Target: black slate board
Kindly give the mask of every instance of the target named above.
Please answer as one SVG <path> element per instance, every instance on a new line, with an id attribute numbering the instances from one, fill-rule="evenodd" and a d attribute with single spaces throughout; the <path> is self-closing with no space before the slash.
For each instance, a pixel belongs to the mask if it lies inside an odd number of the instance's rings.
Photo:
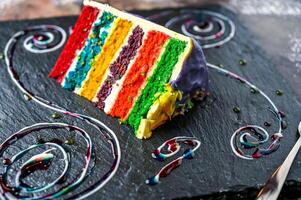
<path id="1" fill-rule="evenodd" d="M 227 199 L 254 198 L 258 187 L 263 185 L 272 172 L 284 160 L 297 138 L 297 126 L 301 116 L 301 108 L 296 95 L 267 56 L 256 42 L 254 36 L 249 33 L 248 29 L 241 24 L 233 13 L 221 7 L 215 6 L 205 8 L 226 14 L 236 23 L 237 31 L 234 39 L 220 48 L 205 50 L 207 61 L 216 64 L 223 64 L 226 68 L 243 76 L 267 93 L 273 100 L 279 109 L 287 114 L 286 120 L 289 126 L 284 132 L 284 137 L 281 142 L 281 147 L 276 153 L 255 161 L 248 161 L 240 159 L 232 153 L 229 143 L 231 135 L 238 127 L 249 123 L 261 125 L 267 120 L 272 120 L 272 114 L 266 110 L 268 103 L 261 97 L 250 94 L 249 90 L 240 84 L 219 74 L 213 70 L 209 70 L 212 95 L 205 102 L 196 104 L 193 110 L 184 116 L 180 116 L 156 130 L 153 137 L 149 140 L 143 141 L 136 139 L 131 133 L 131 128 L 119 124 L 117 120 L 108 117 L 102 112 L 95 109 L 91 103 L 76 95 L 64 90 L 53 80 L 48 79 L 47 75 L 59 55 L 59 51 L 47 54 L 35 55 L 25 51 L 21 44 L 18 45 L 14 60 L 21 79 L 26 83 L 26 87 L 35 93 L 73 111 L 83 113 L 98 118 L 114 130 L 120 142 L 122 153 L 122 160 L 118 171 L 114 178 L 102 189 L 88 199 L 155 199 L 194 198 L 213 199 L 218 198 Z M 25 126 L 38 122 L 53 121 L 68 122 L 80 125 L 82 123 L 67 117 L 56 121 L 51 118 L 51 112 L 31 102 L 27 102 L 13 84 L 6 72 L 4 60 L 0 60 L 0 124 L 1 130 L 0 141 L 4 141 L 9 135 Z M 194 136 L 200 139 L 202 144 L 196 155 L 195 159 L 185 162 L 168 177 L 163 179 L 159 185 L 152 187 L 145 184 L 145 180 L 165 164 L 152 160 L 150 152 L 171 137 L 183 135 L 188 136 Z M 74 24 L 76 17 L 65 17 L 30 21 L 8 22 L 0 22 L 0 50 L 3 51 L 6 42 L 14 32 L 21 30 L 30 25 L 45 24 L 53 24 L 58 25 L 68 30 L 69 26 Z M 92 134 L 92 138 L 98 152 L 96 170 L 91 176 L 92 183 L 108 165 L 111 160 L 107 144 L 101 140 L 101 136 Z M 301 180 L 301 155 L 298 155 L 288 178 L 295 187 L 285 187 L 284 196 L 295 198 L 301 194 L 289 192 L 294 189 L 298 190 L 298 185 Z M 12 149 L 8 154 L 12 155 L 19 147 L 26 146 L 39 136 L 33 136 L 19 142 L 16 149 Z M 84 142 L 76 138 L 77 143 L 74 157 L 80 156 Z M 239 116 L 231 111 L 234 106 L 240 106 L 242 111 Z M 242 57 L 248 61 L 247 66 L 239 66 L 239 61 Z M 274 93 L 276 89 L 281 89 L 285 92 L 283 96 L 278 96 Z M 268 128 L 270 133 L 276 132 L 277 128 L 274 122 L 272 127 Z M 145 12 L 137 11 L 138 14 L 145 15 L 152 14 L 159 11 Z M 47 132 L 45 137 L 51 138 L 59 133 Z M 75 168 L 81 165 L 82 159 L 77 159 L 74 164 Z M 52 174 L 43 174 L 47 178 L 55 174 Z M 42 179 L 33 182 L 39 184 Z M 162 19 L 161 24 L 166 19 Z"/>

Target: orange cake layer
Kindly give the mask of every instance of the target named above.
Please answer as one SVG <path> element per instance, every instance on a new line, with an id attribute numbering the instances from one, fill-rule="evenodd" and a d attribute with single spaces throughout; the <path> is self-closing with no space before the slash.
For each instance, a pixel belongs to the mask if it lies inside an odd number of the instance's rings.
<path id="1" fill-rule="evenodd" d="M 147 75 L 154 65 L 158 58 L 163 48 L 162 48 L 166 42 L 168 40 L 169 36 L 161 32 L 155 31 L 150 31 L 147 36 L 147 38 L 144 42 L 143 46 L 137 55 L 139 55 L 126 77 L 124 82 L 112 109 L 109 113 L 112 116 L 121 118 L 123 121 L 127 115 L 132 107 L 136 97 L 138 93 L 141 89 L 146 80 Z"/>

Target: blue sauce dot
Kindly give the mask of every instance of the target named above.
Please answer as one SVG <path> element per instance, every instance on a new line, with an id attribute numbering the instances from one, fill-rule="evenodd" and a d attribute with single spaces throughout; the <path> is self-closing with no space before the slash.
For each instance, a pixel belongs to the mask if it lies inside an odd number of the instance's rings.
<path id="1" fill-rule="evenodd" d="M 184 158 L 187 159 L 193 159 L 194 155 L 194 151 L 193 153 L 192 149 L 186 149 L 183 155 Z"/>
<path id="2" fill-rule="evenodd" d="M 160 161 L 164 161 L 166 158 L 167 157 L 163 154 L 159 152 L 159 153 L 155 151 L 152 153 L 152 157 L 157 160 Z"/>
<path id="3" fill-rule="evenodd" d="M 159 180 L 157 176 L 154 176 L 150 178 L 145 181 L 145 182 L 147 185 L 151 185 L 151 186 L 155 185 L 159 183 Z"/>

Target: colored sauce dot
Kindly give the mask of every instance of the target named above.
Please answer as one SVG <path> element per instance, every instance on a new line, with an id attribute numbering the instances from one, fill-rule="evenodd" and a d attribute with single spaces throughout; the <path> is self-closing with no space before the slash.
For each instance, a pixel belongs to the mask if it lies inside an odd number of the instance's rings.
<path id="1" fill-rule="evenodd" d="M 253 87 L 251 87 L 250 90 L 251 93 L 254 94 L 258 93 L 258 89 L 257 89 Z"/>
<path id="2" fill-rule="evenodd" d="M 151 186 L 155 185 L 159 183 L 158 177 L 157 176 L 153 176 L 155 177 L 152 177 L 146 180 L 145 182 L 146 184 Z"/>
<path id="3" fill-rule="evenodd" d="M 264 126 L 269 127 L 272 125 L 271 122 L 264 122 Z"/>
<path id="4" fill-rule="evenodd" d="M 28 101 L 32 100 L 31 96 L 30 96 L 26 94 L 23 95 L 23 96 L 26 101 Z"/>
<path id="5" fill-rule="evenodd" d="M 284 112 L 280 111 L 278 112 L 281 118 L 284 118 L 286 115 Z"/>
<path id="6" fill-rule="evenodd" d="M 283 91 L 279 89 L 277 91 L 276 89 L 276 93 L 278 96 L 282 96 L 283 95 Z"/>
<path id="7" fill-rule="evenodd" d="M 248 62 L 244 59 L 240 59 L 239 64 L 242 65 L 246 65 L 247 63 Z"/>
<path id="8" fill-rule="evenodd" d="M 241 111 L 240 108 L 236 106 L 236 107 L 233 108 L 233 112 L 238 113 L 242 112 Z"/>
<path id="9" fill-rule="evenodd" d="M 282 129 L 286 129 L 287 127 L 287 122 L 285 121 L 281 121 L 281 127 Z"/>
<path id="10" fill-rule="evenodd" d="M 118 119 L 119 124 L 126 124 L 126 121 L 121 121 L 123 120 Z"/>
<path id="11" fill-rule="evenodd" d="M 11 164 L 11 160 L 7 158 L 5 158 L 4 160 L 3 158 L 3 163 L 4 165 L 8 165 Z"/>
<path id="12" fill-rule="evenodd" d="M 37 138 L 37 142 L 38 144 L 42 144 L 46 142 L 43 138 Z"/>
<path id="13" fill-rule="evenodd" d="M 58 119 L 62 117 L 61 116 L 60 114 L 55 112 L 56 113 L 53 113 L 51 117 L 54 119 Z"/>
<path id="14" fill-rule="evenodd" d="M 74 139 L 72 137 L 68 137 L 65 142 L 65 144 L 69 145 L 73 145 L 74 143 Z"/>
<path id="15" fill-rule="evenodd" d="M 224 68 L 224 66 L 225 65 L 221 64 L 216 65 L 221 68 Z"/>
<path id="16" fill-rule="evenodd" d="M 189 109 L 192 109 L 194 105 L 192 101 L 188 101 L 188 105 L 187 103 Z"/>
<path id="17" fill-rule="evenodd" d="M 183 155 L 184 158 L 187 159 L 193 159 L 194 155 L 194 153 L 191 149 L 187 149 L 187 151 L 186 149 Z"/>
<path id="18" fill-rule="evenodd" d="M 276 133 L 274 134 L 273 134 L 271 138 L 273 139 L 271 140 L 274 140 L 282 138 L 284 136 L 280 133 Z"/>

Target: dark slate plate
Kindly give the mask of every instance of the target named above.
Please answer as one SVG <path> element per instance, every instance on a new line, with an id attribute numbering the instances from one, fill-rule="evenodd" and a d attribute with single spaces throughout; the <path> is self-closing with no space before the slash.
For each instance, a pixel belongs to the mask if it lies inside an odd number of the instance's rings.
<path id="1" fill-rule="evenodd" d="M 289 126 L 284 132 L 284 137 L 281 142 L 281 146 L 277 152 L 271 155 L 255 161 L 248 161 L 240 159 L 232 153 L 229 143 L 232 133 L 241 126 L 249 123 L 263 126 L 264 122 L 273 119 L 271 113 L 267 111 L 268 103 L 260 96 L 252 95 L 247 88 L 233 80 L 225 77 L 213 70 L 209 70 L 211 95 L 204 103 L 196 103 L 194 108 L 187 115 L 178 117 L 156 130 L 153 137 L 149 140 L 143 141 L 137 139 L 131 134 L 132 130 L 128 127 L 119 124 L 117 120 L 108 117 L 102 112 L 94 108 L 92 104 L 80 97 L 62 89 L 55 81 L 47 78 L 48 73 L 57 59 L 60 51 L 40 55 L 36 55 L 25 51 L 19 43 L 14 59 L 16 68 L 27 88 L 39 95 L 73 111 L 83 113 L 98 118 L 115 131 L 120 142 L 122 153 L 122 158 L 119 170 L 113 178 L 103 189 L 93 195 L 88 199 L 169 199 L 180 198 L 227 199 L 254 198 L 258 190 L 277 167 L 284 160 L 297 138 L 297 126 L 301 116 L 301 106 L 298 102 L 301 98 L 294 93 L 291 87 L 278 71 L 274 64 L 257 43 L 253 35 L 244 27 L 233 13 L 221 7 L 208 7 L 208 9 L 223 13 L 231 18 L 236 25 L 237 31 L 234 39 L 220 48 L 216 49 L 205 50 L 207 61 L 216 64 L 222 64 L 228 69 L 246 78 L 263 90 L 271 97 L 278 108 L 287 114 L 286 120 Z M 4 141 L 10 134 L 24 127 L 38 122 L 53 121 L 67 122 L 82 125 L 78 121 L 67 117 L 57 120 L 51 118 L 51 112 L 31 102 L 25 101 L 22 95 L 13 84 L 6 71 L 4 60 L 0 60 L 0 80 L 1 84 L 0 93 L 0 121 L 1 131 L 0 140 Z M 156 172 L 165 164 L 152 160 L 150 152 L 171 137 L 183 135 L 196 137 L 203 142 L 194 160 L 185 161 L 182 166 L 173 172 L 158 185 L 152 187 L 145 184 L 145 180 Z M 61 26 L 67 30 L 69 26 L 74 24 L 76 17 L 65 17 L 30 21 L 8 22 L 0 22 L 0 50 L 3 51 L 6 42 L 14 32 L 21 30 L 30 25 L 47 24 L 53 24 Z M 109 165 L 111 159 L 109 152 L 109 147 L 99 135 L 91 134 L 97 153 L 97 161 L 95 170 L 88 179 L 93 183 Z M 287 197 L 294 198 L 301 196 L 301 192 L 297 193 L 301 180 L 301 154 L 296 159 L 288 178 L 289 182 L 285 186 L 282 195 Z M 35 135 L 21 140 L 5 156 L 11 156 L 21 148 L 37 140 L 38 136 L 48 139 L 58 136 L 65 138 L 71 133 L 66 133 L 62 136 L 58 132 L 48 131 L 43 136 Z M 75 137 L 73 170 L 70 177 L 75 175 L 77 168 L 82 165 L 81 155 L 84 145 L 80 138 Z M 43 174 L 46 179 L 55 175 L 59 167 L 55 164 L 50 171 Z M 273 126 L 267 129 L 270 133 L 274 133 L 277 129 L 276 123 L 272 120 Z M 239 106 L 242 111 L 238 116 L 231 110 L 235 106 Z M 240 66 L 239 61 L 242 57 L 248 61 L 247 66 Z M 35 184 L 41 184 L 45 179 L 28 179 Z M 283 96 L 278 96 L 274 93 L 276 89 L 281 89 L 285 92 Z M 152 14 L 158 11 L 146 12 L 136 12 L 142 15 Z M 87 187 L 88 183 L 84 183 L 77 191 Z M 159 20 L 162 24 L 166 19 Z M 84 128 L 90 129 L 84 124 Z"/>

